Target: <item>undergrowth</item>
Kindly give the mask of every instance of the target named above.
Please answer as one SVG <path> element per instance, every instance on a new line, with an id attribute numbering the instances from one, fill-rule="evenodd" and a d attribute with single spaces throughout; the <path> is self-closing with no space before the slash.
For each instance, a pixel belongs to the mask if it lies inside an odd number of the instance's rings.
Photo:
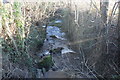
<path id="1" fill-rule="evenodd" d="M 46 2 L 48 3 L 43 2 L 33 3 L 34 4 L 29 3 L 19 2 L 8 3 L 4 3 L 0 2 L 0 19 L 1 19 L 0 23 L 0 27 L 1 33 L 0 32 L 2 43 L 2 55 L 3 59 L 2 63 L 2 77 L 4 78 L 17 77 L 28 77 L 28 78 L 32 77 L 36 77 L 36 68 L 37 70 L 36 63 L 35 61 L 40 58 L 34 54 L 36 54 L 36 52 L 40 51 L 40 50 L 43 45 L 44 41 L 46 37 L 46 28 L 44 28 L 41 26 L 48 24 L 48 19 L 49 17 L 54 15 L 55 10 L 56 9 L 52 6 L 57 4 Z M 24 71 L 25 70 L 27 71 Z M 20 72 L 22 73 L 19 73 Z"/>

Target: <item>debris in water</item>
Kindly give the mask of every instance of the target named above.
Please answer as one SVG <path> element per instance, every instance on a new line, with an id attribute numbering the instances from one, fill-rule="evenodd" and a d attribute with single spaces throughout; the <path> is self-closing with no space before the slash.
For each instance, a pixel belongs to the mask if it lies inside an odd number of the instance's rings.
<path id="1" fill-rule="evenodd" d="M 44 28 L 47 26 L 42 26 Z"/>
<path id="2" fill-rule="evenodd" d="M 43 54 L 48 55 L 50 54 L 49 51 L 47 51 Z"/>
<path id="3" fill-rule="evenodd" d="M 66 48 L 65 47 L 62 51 L 62 54 L 69 53 L 77 53 L 72 50 L 67 48 Z"/>
<path id="4" fill-rule="evenodd" d="M 54 38 L 58 38 L 54 35 L 51 35 L 50 37 Z"/>
<path id="5" fill-rule="evenodd" d="M 62 21 L 60 20 L 56 20 L 55 23 L 62 23 Z"/>
<path id="6" fill-rule="evenodd" d="M 62 47 L 58 47 L 58 48 L 48 51 L 53 54 L 57 53 L 61 53 L 62 49 L 65 49 Z"/>

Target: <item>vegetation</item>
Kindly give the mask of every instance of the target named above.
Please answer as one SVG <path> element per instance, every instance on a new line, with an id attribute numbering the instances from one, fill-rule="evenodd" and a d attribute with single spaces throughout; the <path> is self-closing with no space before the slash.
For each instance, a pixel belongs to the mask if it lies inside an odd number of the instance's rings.
<path id="1" fill-rule="evenodd" d="M 58 64 L 63 67 L 65 67 L 64 71 L 66 71 L 71 77 L 75 76 L 75 78 L 111 78 L 118 78 L 119 80 L 120 74 L 120 62 L 119 58 L 120 56 L 119 51 L 120 45 L 120 1 L 116 2 L 112 0 L 89 0 L 91 1 L 87 3 L 83 1 L 81 5 L 81 2 L 75 2 L 72 0 L 66 2 L 62 1 L 58 2 L 39 2 L 41 1 L 30 3 L 32 2 L 6 2 L 6 0 L 0 0 L 0 49 L 2 58 L 2 62 L 0 58 L 0 60 L 2 63 L 2 68 L 0 72 L 2 71 L 2 78 L 37 78 L 36 74 L 38 74 L 37 70 L 40 69 L 44 71 L 44 67 L 46 71 L 49 71 L 51 67 L 56 64 L 53 61 L 53 57 L 54 56 L 48 55 L 41 59 L 39 55 L 40 54 L 42 54 L 45 41 L 47 41 L 46 35 L 47 36 L 46 30 L 47 26 L 56 26 L 60 28 L 61 30 L 65 32 L 67 40 L 70 43 L 63 43 L 70 47 L 77 54 L 73 54 L 57 55 L 55 59 L 61 59 L 57 61 L 63 64 Z M 49 48 L 47 48 L 52 55 L 55 53 L 55 54 L 60 53 L 63 49 L 64 45 L 63 47 L 53 48 L 55 49 Z M 61 21 L 62 19 L 62 23 L 54 23 L 55 21 L 60 19 Z M 54 39 L 58 38 L 54 35 L 49 36 Z M 112 4 L 109 2 L 113 1 L 114 3 Z M 48 47 L 52 45 L 46 44 L 48 45 Z"/>
<path id="2" fill-rule="evenodd" d="M 45 68 L 45 71 L 47 71 L 54 65 L 52 59 L 53 58 L 49 55 L 50 56 L 46 56 L 43 60 L 38 63 L 38 68 L 41 69 Z"/>
<path id="3" fill-rule="evenodd" d="M 119 45 L 118 37 L 117 35 L 119 30 L 119 26 L 117 26 L 117 22 L 119 21 L 118 14 L 119 14 L 117 10 L 120 10 L 115 6 L 119 5 L 117 1 L 113 6 L 113 8 L 109 8 L 112 6 L 109 6 L 109 1 L 104 0 L 100 0 L 102 1 L 98 3 L 92 0 L 90 2 L 90 7 L 86 6 L 82 9 L 81 8 L 80 4 L 73 4 L 71 3 L 67 9 L 65 16 L 63 17 L 64 23 L 63 22 L 64 27 L 63 28 L 67 35 L 70 41 L 70 47 L 78 53 L 79 53 L 80 57 L 80 59 L 83 63 L 84 64 L 80 63 L 81 67 L 79 70 L 84 73 L 86 74 L 85 70 L 89 71 L 87 73 L 89 73 L 94 77 L 98 76 L 101 77 L 111 77 L 111 75 L 113 75 L 117 74 L 117 73 L 115 72 L 120 70 L 117 68 L 119 67 L 114 65 L 119 65 L 118 58 L 117 58 L 119 53 L 118 49 L 120 48 L 116 47 Z M 118 74 L 119 76 L 119 71 L 118 73 Z M 113 69 L 114 66 L 114 70 Z M 84 9 L 85 8 L 87 9 Z M 82 67 L 83 66 L 85 67 Z"/>
<path id="4" fill-rule="evenodd" d="M 35 67 L 36 63 L 35 60 L 39 58 L 35 55 L 37 51 L 41 50 L 40 49 L 43 45 L 46 35 L 46 29 L 42 27 L 42 26 L 46 24 L 48 20 L 46 19 L 50 16 L 52 16 L 53 12 L 54 12 L 54 8 L 50 8 L 52 3 L 35 3 L 31 5 L 31 3 L 23 3 L 19 2 L 9 3 L 11 2 L 6 3 L 0 2 L 0 26 L 1 34 L 0 32 L 2 43 L 2 49 L 3 65 L 3 69 L 2 73 L 3 78 L 12 77 L 19 77 L 14 75 L 13 75 L 15 70 L 18 69 L 28 76 L 29 77 L 35 77 L 37 68 Z M 19 76 L 19 72 L 14 74 L 18 74 Z M 24 77 L 25 77 L 25 75 L 21 76 Z M 48 14 L 49 12 L 50 14 L 49 16 Z M 28 73 L 26 73 L 27 70 Z M 11 67 L 8 66 L 10 65 Z M 54 3 L 53 5 L 55 5 Z M 26 71 L 24 71 L 25 69 Z M 40 24 L 37 24 L 38 23 Z"/>

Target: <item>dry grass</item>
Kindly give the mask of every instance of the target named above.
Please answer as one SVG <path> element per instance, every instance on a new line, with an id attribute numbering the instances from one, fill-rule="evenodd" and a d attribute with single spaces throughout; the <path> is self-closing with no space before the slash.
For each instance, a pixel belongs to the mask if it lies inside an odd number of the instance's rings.
<path id="1" fill-rule="evenodd" d="M 11 3 L 6 3 L 1 5 L 1 1 L 0 4 L 0 12 L 1 10 L 0 17 L 1 20 L 0 25 L 1 30 L 0 34 L 2 39 L 2 46 L 3 62 L 2 77 L 5 78 L 16 77 L 20 77 L 27 78 L 36 77 L 36 74 L 35 59 L 38 59 L 37 58 L 34 54 L 38 51 L 35 49 L 39 47 L 38 44 L 43 44 L 43 42 L 45 38 L 45 29 L 42 28 L 42 26 L 48 24 L 48 18 L 55 15 L 54 14 L 55 10 L 58 9 L 57 4 L 55 3 L 44 2 L 32 3 Z M 38 37 L 40 38 L 37 38 Z M 16 75 L 17 74 L 19 75 Z"/>

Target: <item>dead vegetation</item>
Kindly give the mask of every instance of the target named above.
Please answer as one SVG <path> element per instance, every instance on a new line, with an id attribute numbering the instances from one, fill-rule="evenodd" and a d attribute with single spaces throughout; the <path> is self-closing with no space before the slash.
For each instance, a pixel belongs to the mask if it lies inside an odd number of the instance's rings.
<path id="1" fill-rule="evenodd" d="M 84 75 L 88 74 L 87 77 L 96 77 L 94 78 L 101 77 L 109 77 L 113 78 L 120 75 L 119 72 L 118 65 L 118 58 L 117 58 L 119 53 L 118 49 L 118 38 L 117 27 L 120 27 L 118 26 L 117 25 L 117 21 L 119 21 L 117 17 L 118 17 L 118 12 L 119 8 L 117 6 L 119 5 L 117 1 L 113 6 L 112 10 L 112 12 L 107 11 L 106 9 L 110 7 L 108 7 L 109 2 L 101 2 L 102 10 L 100 10 L 98 6 L 95 4 L 93 0 L 91 0 L 90 8 L 89 8 L 85 10 L 80 10 L 80 6 L 71 3 L 71 4 L 67 10 L 68 10 L 67 15 L 63 18 L 64 26 L 64 30 L 67 34 L 68 37 L 70 41 L 70 47 L 78 53 L 79 53 L 80 61 L 80 63 L 78 62 L 75 63 L 79 63 L 78 65 L 74 64 L 72 65 L 76 66 L 74 65 L 78 66 L 78 71 L 83 73 Z M 107 14 L 108 12 L 112 14 L 109 15 Z M 72 63 L 74 62 L 69 62 Z M 78 56 L 77 54 L 76 56 Z M 67 23 L 69 24 L 66 24 Z"/>
<path id="2" fill-rule="evenodd" d="M 48 23 L 48 19 L 50 16 L 54 16 L 54 13 L 57 7 L 53 7 L 57 4 L 55 3 L 44 2 L 34 3 L 21 3 L 17 2 L 11 3 L 4 3 L 0 2 L 0 20 L 1 18 L 0 26 L 1 34 L 0 32 L 2 43 L 2 61 L 2 77 L 5 78 L 9 78 L 13 77 L 18 78 L 29 78 L 36 77 L 36 68 L 35 61 L 38 57 L 34 54 L 38 51 L 39 51 L 43 44 L 46 36 L 46 29 L 41 26 L 49 24 Z"/>
<path id="3" fill-rule="evenodd" d="M 88 5 L 86 10 L 81 9 L 79 5 L 74 3 L 74 4 L 70 2 L 66 3 L 62 2 L 58 3 L 47 2 L 23 3 L 8 3 L 2 4 L 4 3 L 0 2 L 0 37 L 2 48 L 2 78 L 36 78 L 38 73 L 37 72 L 36 62 L 40 60 L 36 53 L 40 50 L 43 45 L 44 41 L 46 37 L 46 28 L 41 27 L 43 26 L 47 26 L 47 25 L 52 23 L 55 19 L 59 18 L 63 20 L 63 24 L 61 25 L 60 26 L 67 35 L 66 37 L 69 39 L 69 44 L 68 42 L 69 47 L 75 51 L 77 53 L 73 54 L 65 54 L 64 56 L 58 55 L 54 56 L 59 60 L 57 64 L 63 66 L 58 66 L 63 69 L 64 67 L 64 71 L 72 78 L 105 78 L 103 77 L 112 78 L 119 78 L 120 74 L 119 63 L 119 30 L 120 16 L 118 11 L 120 11 L 118 5 L 119 7 L 119 3 L 117 2 L 114 4 L 112 9 L 108 11 L 111 14 L 107 14 L 107 7 L 109 8 L 108 3 L 104 6 L 106 4 L 100 6 L 96 5 L 96 3 L 92 0 L 91 0 L 89 5 Z"/>

